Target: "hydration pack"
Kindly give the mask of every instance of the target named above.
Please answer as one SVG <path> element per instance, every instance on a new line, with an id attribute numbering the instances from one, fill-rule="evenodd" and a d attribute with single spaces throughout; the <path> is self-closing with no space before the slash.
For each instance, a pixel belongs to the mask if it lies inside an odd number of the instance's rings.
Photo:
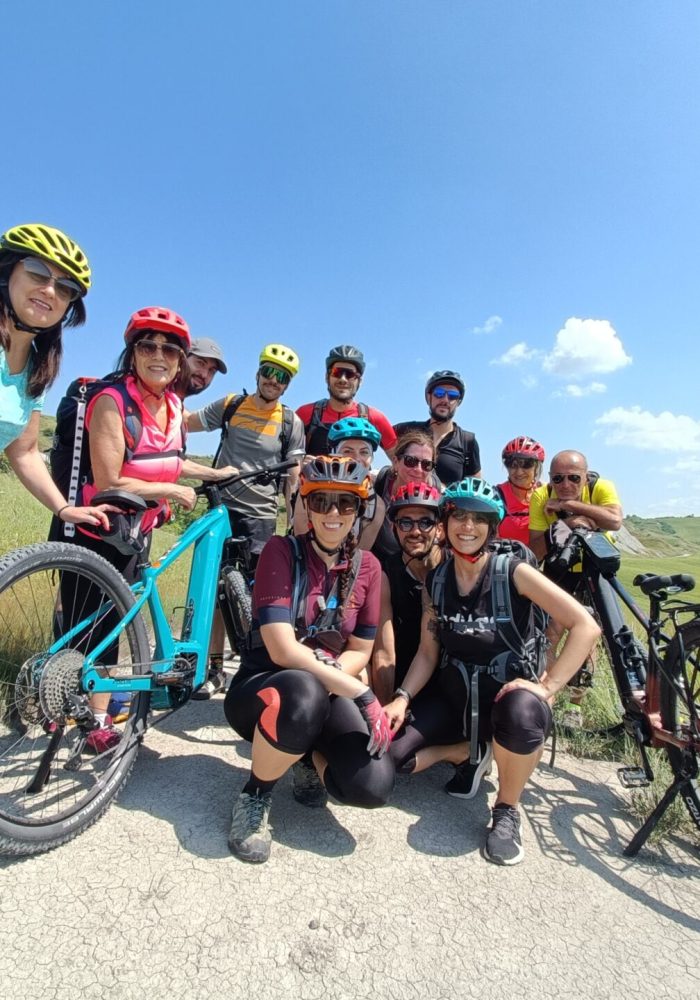
<path id="1" fill-rule="evenodd" d="M 323 413 L 330 400 L 327 399 L 315 401 L 310 421 L 306 430 L 306 447 L 308 453 L 313 435 L 317 430 L 321 429 L 325 432 L 326 438 L 323 451 L 315 453 L 320 454 L 326 453 L 327 447 L 327 434 L 331 424 L 323 424 L 322 417 Z M 367 405 L 363 403 L 356 403 L 358 411 L 357 417 L 369 420 L 369 409 Z"/>

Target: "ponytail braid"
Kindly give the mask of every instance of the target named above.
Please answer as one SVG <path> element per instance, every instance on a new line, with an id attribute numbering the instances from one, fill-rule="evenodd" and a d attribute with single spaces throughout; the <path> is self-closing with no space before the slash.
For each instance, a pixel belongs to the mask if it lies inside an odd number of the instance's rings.
<path id="1" fill-rule="evenodd" d="M 338 590 L 340 611 L 340 616 L 343 620 L 345 616 L 345 603 L 349 596 L 351 577 L 352 579 L 352 569 L 353 557 L 360 540 L 352 530 L 346 538 L 342 547 L 342 558 L 347 564 L 344 570 L 340 574 Z"/>

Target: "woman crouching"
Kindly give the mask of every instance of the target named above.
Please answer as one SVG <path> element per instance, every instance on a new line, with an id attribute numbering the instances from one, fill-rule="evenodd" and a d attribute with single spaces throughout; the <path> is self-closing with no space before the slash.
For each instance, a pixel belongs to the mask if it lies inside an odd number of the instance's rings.
<path id="1" fill-rule="evenodd" d="M 325 806 L 327 791 L 340 802 L 368 807 L 384 805 L 394 785 L 394 766 L 386 752 L 391 736 L 388 719 L 363 678 L 371 653 L 379 616 L 380 568 L 375 556 L 357 548 L 353 527 L 367 497 L 370 483 L 366 468 L 355 460 L 333 456 L 313 458 L 301 471 L 300 491 L 309 520 L 309 532 L 300 538 L 273 537 L 264 548 L 257 567 L 253 598 L 253 630 L 248 649 L 241 654 L 241 666 L 229 689 L 225 703 L 226 717 L 234 730 L 252 743 L 252 765 L 248 780 L 234 804 L 229 842 L 230 850 L 244 861 L 265 862 L 270 855 L 271 837 L 268 821 L 272 791 L 277 781 L 293 766 L 293 794 L 305 806 Z"/>

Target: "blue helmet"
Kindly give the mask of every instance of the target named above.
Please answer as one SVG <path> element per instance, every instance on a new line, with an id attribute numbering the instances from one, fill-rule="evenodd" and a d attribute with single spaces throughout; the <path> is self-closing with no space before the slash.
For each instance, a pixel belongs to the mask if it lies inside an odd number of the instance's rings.
<path id="1" fill-rule="evenodd" d="M 496 516 L 499 523 L 504 518 L 505 514 L 504 504 L 499 491 L 484 480 L 473 477 L 467 477 L 461 481 L 450 484 L 446 489 L 441 499 L 440 506 L 441 515 L 448 515 L 453 510 L 457 508 Z"/>
<path id="2" fill-rule="evenodd" d="M 334 447 L 344 440 L 355 439 L 365 440 L 371 444 L 373 451 L 377 450 L 381 440 L 381 434 L 367 419 L 360 417 L 346 417 L 336 421 L 328 430 L 328 443 Z"/>

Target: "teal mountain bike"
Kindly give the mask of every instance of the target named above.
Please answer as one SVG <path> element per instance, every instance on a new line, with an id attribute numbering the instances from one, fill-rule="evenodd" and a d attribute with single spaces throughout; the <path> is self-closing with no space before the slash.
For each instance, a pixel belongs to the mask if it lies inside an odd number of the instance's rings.
<path id="1" fill-rule="evenodd" d="M 207 501 L 208 511 L 192 523 L 163 557 L 143 564 L 139 581 L 131 587 L 106 559 L 79 545 L 45 542 L 14 550 L 0 560 L 0 855 L 27 855 L 48 850 L 75 837 L 102 815 L 126 783 L 155 710 L 161 712 L 158 721 L 182 706 L 206 679 L 209 641 L 215 605 L 221 607 L 231 643 L 239 645 L 250 626 L 250 589 L 239 565 L 222 565 L 222 554 L 232 534 L 228 512 L 221 502 L 221 488 L 246 479 L 270 483 L 297 463 L 289 461 L 272 466 L 246 471 L 224 482 L 203 484 L 195 491 Z M 192 561 L 179 634 L 174 637 L 157 585 L 162 574 L 191 550 Z M 125 706 L 115 719 L 121 741 L 105 753 L 91 753 L 88 736 L 96 727 L 90 696 L 104 692 Z M 146 508 L 140 498 L 132 497 L 132 506 Z"/>

